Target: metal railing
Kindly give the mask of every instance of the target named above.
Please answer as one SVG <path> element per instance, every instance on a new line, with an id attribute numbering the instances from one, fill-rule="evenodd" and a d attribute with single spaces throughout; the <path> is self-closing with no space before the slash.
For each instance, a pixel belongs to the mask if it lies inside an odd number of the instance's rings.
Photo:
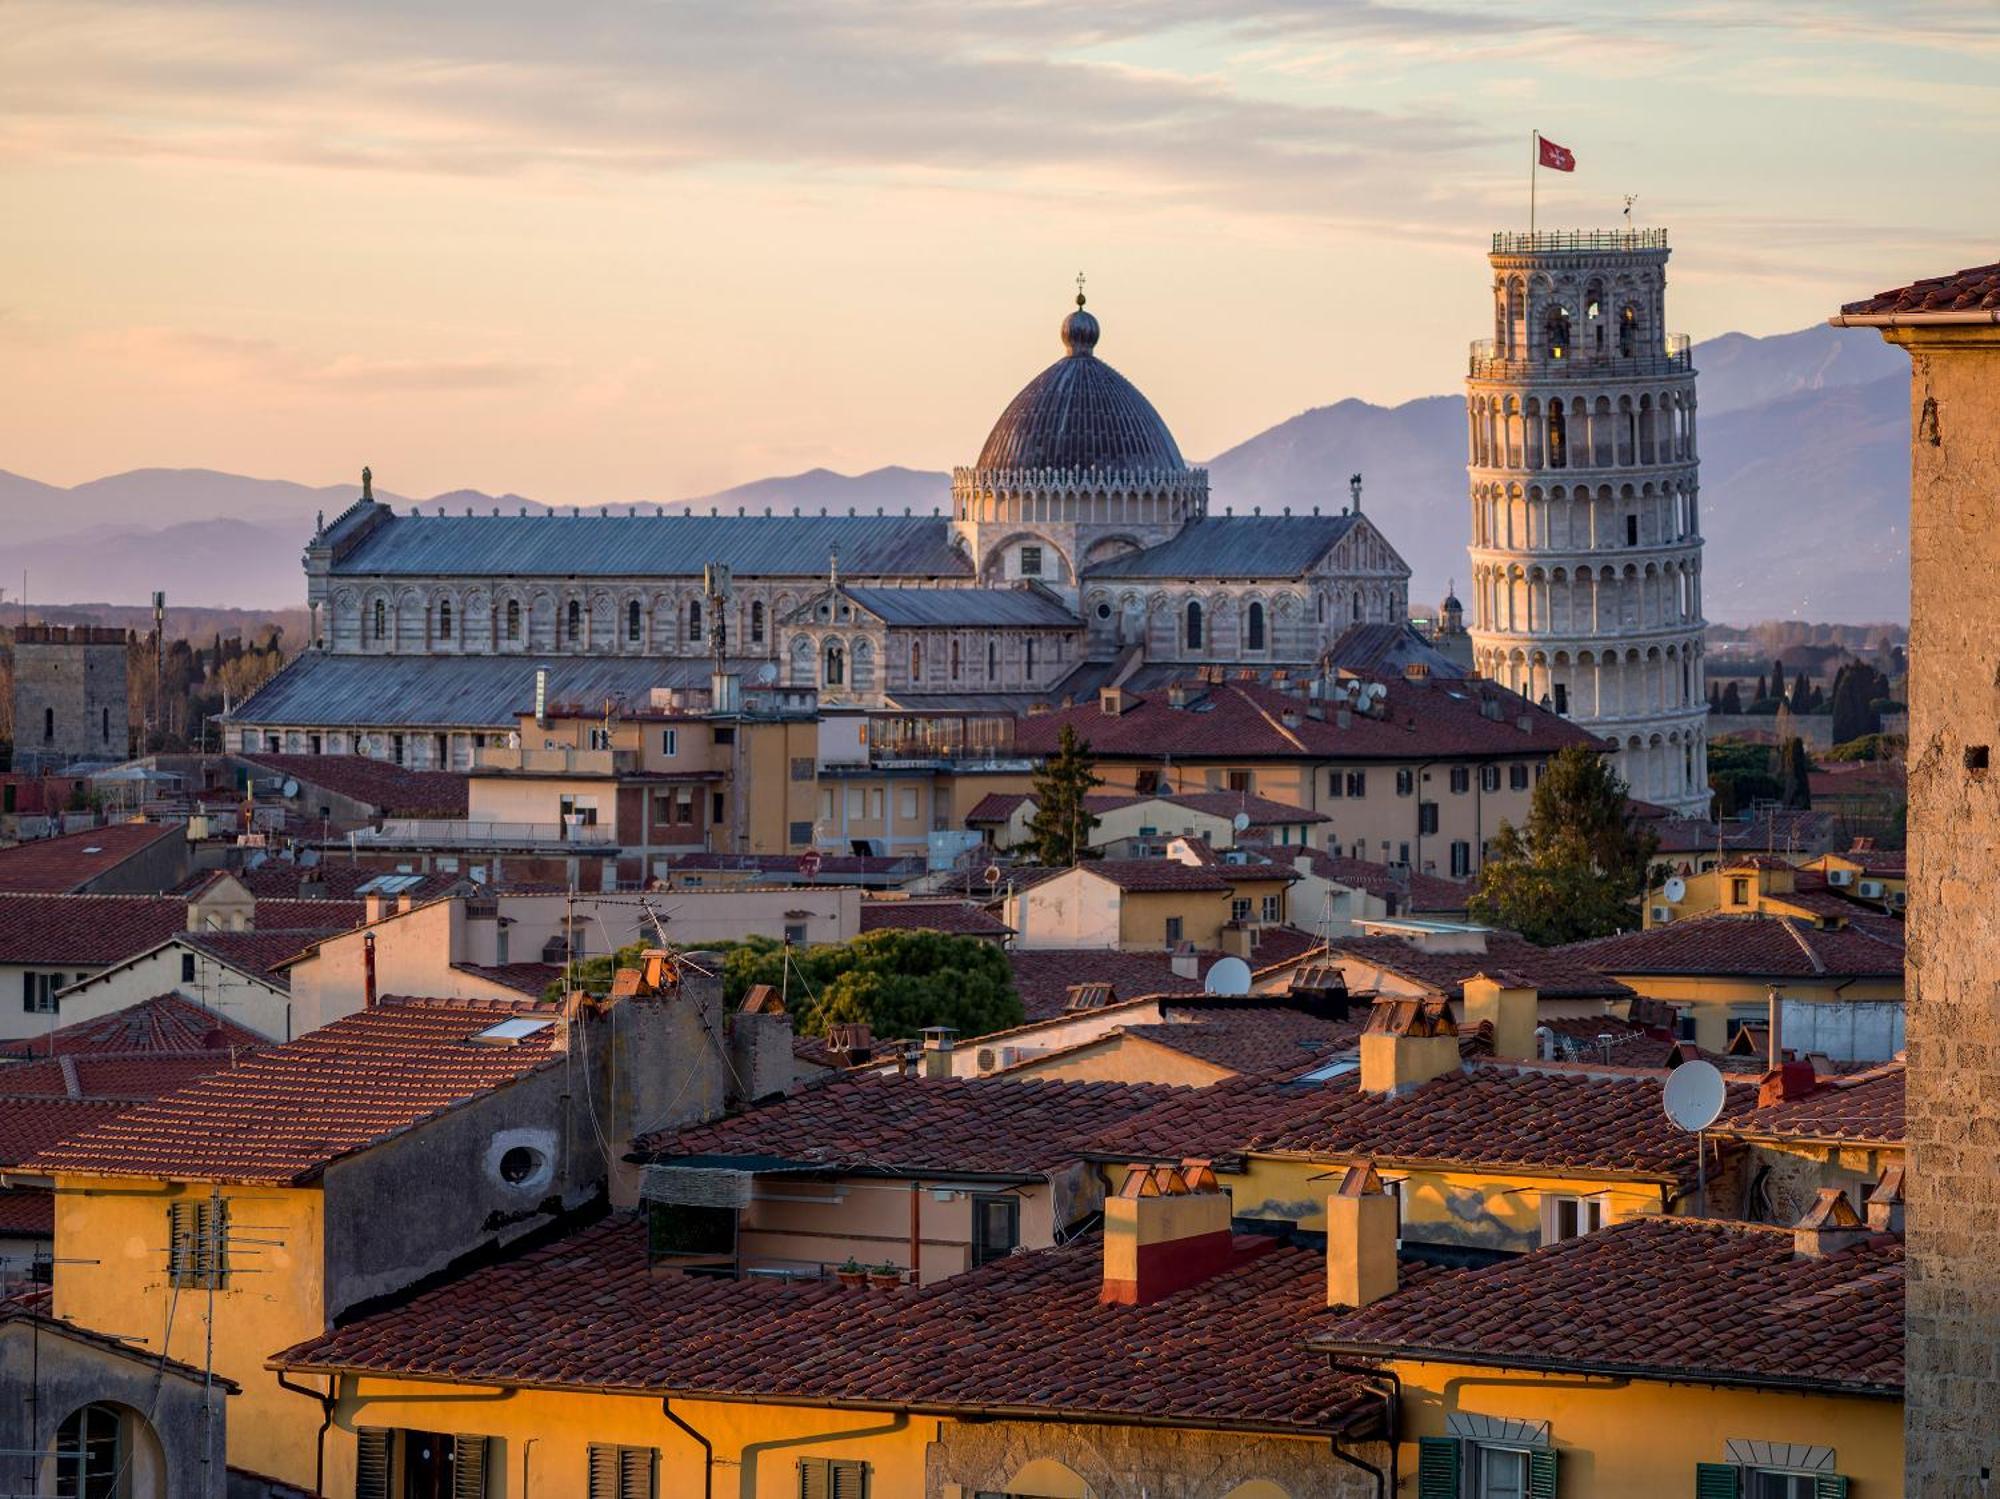
<path id="1" fill-rule="evenodd" d="M 1628 355 L 1571 348 L 1558 358 L 1545 351 L 1529 357 L 1500 356 L 1496 340 L 1489 338 L 1471 341 L 1468 354 L 1468 375 L 1473 378 L 1565 378 L 1586 377 L 1609 378 L 1679 374 L 1692 372 L 1692 338 L 1686 334 L 1667 334 L 1662 348 Z"/>
<path id="2" fill-rule="evenodd" d="M 437 819 L 389 819 L 378 829 L 359 829 L 350 835 L 356 844 L 376 844 L 400 847 L 515 847 L 531 845 L 608 846 L 617 844 L 615 830 L 608 825 Z"/>
<path id="3" fill-rule="evenodd" d="M 1528 253 L 1556 251 L 1664 250 L 1668 248 L 1666 228 L 1598 230 L 1497 231 L 1492 236 L 1492 253 Z"/>

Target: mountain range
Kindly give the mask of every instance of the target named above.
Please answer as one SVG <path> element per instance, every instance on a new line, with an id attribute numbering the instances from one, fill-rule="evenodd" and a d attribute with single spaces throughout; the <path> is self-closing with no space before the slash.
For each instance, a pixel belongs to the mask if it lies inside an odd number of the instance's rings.
<path id="1" fill-rule="evenodd" d="M 1904 355 L 1875 339 L 1820 327 L 1774 336 L 1724 335 L 1697 345 L 1705 609 L 1710 619 L 1735 623 L 1785 616 L 1849 623 L 1908 619 L 1908 367 Z M 138 602 L 164 587 L 173 602 L 275 608 L 300 602 L 299 552 L 318 512 L 337 513 L 355 497 L 352 484 L 316 486 L 202 470 L 139 469 L 63 489 L 0 470 L 0 502 L 11 536 L 0 584 L 13 602 L 25 568 L 31 603 Z M 1386 407 L 1352 398 L 1304 411 L 1210 459 L 1212 508 L 1273 511 L 1345 505 L 1349 473 L 1364 474 L 1363 504 L 1413 567 L 1412 607 L 1424 608 L 1466 572 L 1465 424 L 1461 398 L 1444 394 Z M 853 476 L 821 469 L 755 481 L 672 504 L 783 513 L 847 508 L 942 509 L 950 481 L 944 473 L 886 466 Z M 422 498 L 426 506 L 539 508 L 534 500 L 462 489 Z M 378 490 L 384 501 L 408 506 L 412 498 Z"/>

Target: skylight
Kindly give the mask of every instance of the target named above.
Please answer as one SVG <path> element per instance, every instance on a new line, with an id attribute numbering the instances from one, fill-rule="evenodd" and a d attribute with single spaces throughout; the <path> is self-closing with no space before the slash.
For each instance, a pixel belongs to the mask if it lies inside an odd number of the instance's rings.
<path id="1" fill-rule="evenodd" d="M 498 1023 L 473 1035 L 470 1040 L 475 1043 L 493 1045 L 515 1045 L 549 1027 L 555 1022 L 549 1017 L 516 1017 Z"/>

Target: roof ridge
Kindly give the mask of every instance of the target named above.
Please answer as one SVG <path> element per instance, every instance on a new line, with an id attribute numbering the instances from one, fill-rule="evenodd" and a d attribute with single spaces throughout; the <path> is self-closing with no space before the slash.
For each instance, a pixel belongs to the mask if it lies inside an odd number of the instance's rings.
<path id="1" fill-rule="evenodd" d="M 1806 939 L 1802 927 L 1795 924 L 1794 918 L 1779 915 L 1778 919 L 1808 960 L 1815 974 L 1823 974 L 1827 971 L 1825 963 L 1817 951 Z"/>

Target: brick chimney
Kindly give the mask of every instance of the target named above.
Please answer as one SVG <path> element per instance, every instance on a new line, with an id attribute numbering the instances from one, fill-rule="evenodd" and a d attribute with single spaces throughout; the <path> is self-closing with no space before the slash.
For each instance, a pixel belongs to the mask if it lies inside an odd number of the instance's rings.
<path id="1" fill-rule="evenodd" d="M 1514 974 L 1493 975 L 1483 971 L 1463 980 L 1462 1020 L 1466 1030 L 1476 1029 L 1482 1022 L 1491 1022 L 1493 1033 L 1493 1054 L 1497 1059 L 1534 1060 L 1539 1055 L 1535 1032 L 1539 1021 L 1539 991 Z"/>
<path id="2" fill-rule="evenodd" d="M 1207 1162 L 1189 1160 L 1180 1167 L 1133 1165 L 1118 1193 L 1105 1201 L 1103 1235 L 1103 1283 L 1099 1301 L 1111 1304 L 1142 1306 L 1197 1284 L 1229 1266 L 1234 1257 L 1231 1197 L 1220 1188 Z"/>
<path id="3" fill-rule="evenodd" d="M 793 1084 L 795 1068 L 793 1026 L 778 991 L 769 985 L 755 985 L 749 990 L 733 1018 L 729 1030 L 730 1051 L 736 1078 L 740 1079 L 742 1095 L 747 1102 L 789 1092 Z"/>
<path id="4" fill-rule="evenodd" d="M 1399 1205 L 1386 1189 L 1371 1163 L 1350 1166 L 1327 1202 L 1327 1304 L 1334 1307 L 1363 1307 L 1395 1292 L 1398 1284 Z"/>
<path id="5" fill-rule="evenodd" d="M 1819 1189 L 1814 1205 L 1794 1227 L 1795 1256 L 1818 1258 L 1839 1254 L 1867 1240 L 1870 1230 L 1842 1190 L 1833 1186 Z"/>
<path id="6" fill-rule="evenodd" d="M 948 1079 L 954 1075 L 955 1045 L 958 1033 L 955 1028 L 947 1026 L 923 1027 L 923 1075 L 928 1078 Z"/>
<path id="7" fill-rule="evenodd" d="M 1360 1039 L 1360 1087 L 1366 1093 L 1388 1095 L 1407 1092 L 1431 1080 L 1459 1070 L 1461 1065 L 1457 1028 L 1442 997 L 1379 999 L 1371 1010 Z"/>
<path id="8" fill-rule="evenodd" d="M 1866 1199 L 1866 1220 L 1871 1232 L 1900 1235 L 1904 1234 L 1904 1166 L 1891 1166 L 1883 1172 Z"/>

